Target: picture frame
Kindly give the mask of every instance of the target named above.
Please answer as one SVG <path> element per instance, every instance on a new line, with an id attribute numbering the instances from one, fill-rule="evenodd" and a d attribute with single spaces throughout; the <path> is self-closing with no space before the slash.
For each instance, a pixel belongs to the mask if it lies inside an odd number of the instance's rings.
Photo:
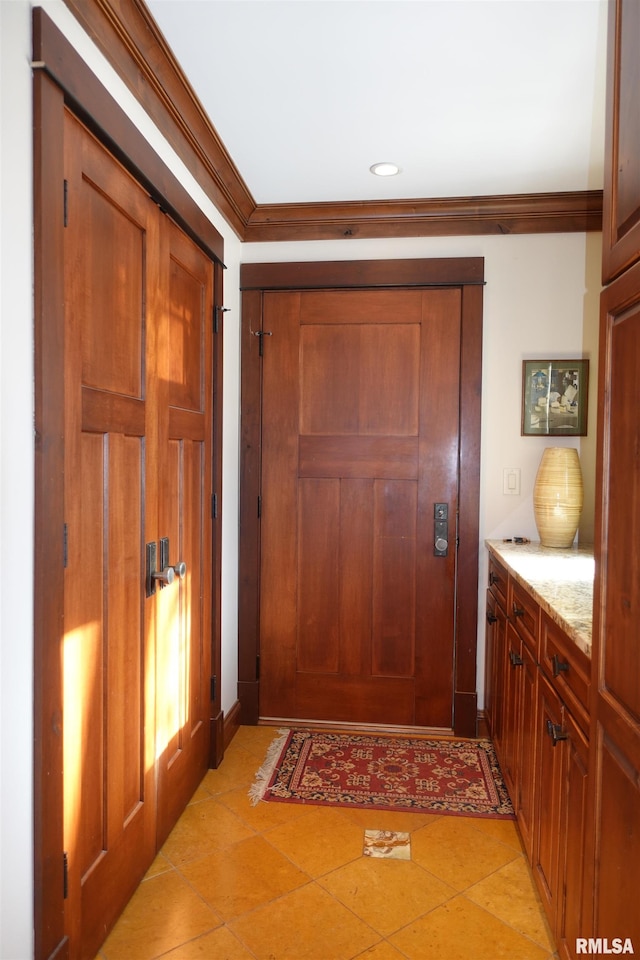
<path id="1" fill-rule="evenodd" d="M 587 424 L 589 359 L 546 360 L 524 360 L 522 376 L 522 411 L 521 432 L 522 436 L 587 436 Z"/>

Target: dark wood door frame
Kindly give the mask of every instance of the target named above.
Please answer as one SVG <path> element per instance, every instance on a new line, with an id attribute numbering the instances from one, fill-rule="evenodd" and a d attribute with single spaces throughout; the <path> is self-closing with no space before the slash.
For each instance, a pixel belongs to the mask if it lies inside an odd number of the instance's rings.
<path id="1" fill-rule="evenodd" d="M 238 696 L 242 723 L 255 724 L 259 718 L 259 696 L 260 506 L 261 484 L 262 301 L 265 291 L 343 288 L 455 286 L 462 290 L 460 430 L 460 470 L 455 652 L 454 731 L 458 736 L 476 737 L 477 723 L 476 664 L 477 631 L 482 343 L 482 298 L 484 279 L 484 258 L 244 264 L 241 268 L 242 311 L 241 448 Z"/>
<path id="2" fill-rule="evenodd" d="M 34 680 L 34 922 L 36 959 L 69 957 L 70 949 L 64 918 L 62 700 L 61 639 L 63 635 L 64 421 L 64 343 L 63 234 L 64 226 L 63 116 L 66 108 L 72 110 L 175 221 L 214 261 L 214 306 L 222 306 L 223 239 L 62 34 L 40 7 L 33 10 L 34 112 L 34 205 L 35 469 Z M 218 678 L 210 706 L 211 766 L 221 761 L 223 746 L 223 719 L 220 700 L 220 607 L 221 523 L 217 522 L 213 531 L 212 675 Z M 222 334 L 215 338 L 214 359 L 213 490 L 221 493 Z"/>

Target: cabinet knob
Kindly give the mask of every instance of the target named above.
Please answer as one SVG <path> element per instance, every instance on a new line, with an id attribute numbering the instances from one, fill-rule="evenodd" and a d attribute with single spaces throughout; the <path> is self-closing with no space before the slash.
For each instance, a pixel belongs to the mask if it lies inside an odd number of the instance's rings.
<path id="1" fill-rule="evenodd" d="M 510 649 L 509 654 L 510 659 L 512 667 L 523 665 L 523 661 L 521 657 L 514 651 Z"/>
<path id="2" fill-rule="evenodd" d="M 561 672 L 569 672 L 569 663 L 565 661 L 561 661 L 555 653 L 552 658 L 552 668 L 554 677 L 558 677 Z"/>
<path id="3" fill-rule="evenodd" d="M 568 735 L 563 729 L 561 725 L 555 724 L 549 719 L 546 720 L 547 734 L 551 737 L 553 746 L 555 747 L 559 741 L 566 740 L 568 739 Z"/>
<path id="4" fill-rule="evenodd" d="M 525 613 L 525 608 L 519 608 L 514 600 L 512 607 L 514 618 L 524 617 Z"/>

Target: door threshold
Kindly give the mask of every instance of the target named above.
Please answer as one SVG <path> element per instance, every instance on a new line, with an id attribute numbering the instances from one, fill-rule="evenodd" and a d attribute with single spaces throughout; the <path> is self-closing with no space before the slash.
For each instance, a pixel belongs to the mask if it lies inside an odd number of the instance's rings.
<path id="1" fill-rule="evenodd" d="M 453 727 L 431 727 L 374 723 L 357 723 L 334 721 L 271 717 L 262 717 L 258 718 L 258 725 L 301 729 L 331 731 L 339 733 L 359 733 L 401 736 L 439 737 L 438 738 L 454 737 Z"/>

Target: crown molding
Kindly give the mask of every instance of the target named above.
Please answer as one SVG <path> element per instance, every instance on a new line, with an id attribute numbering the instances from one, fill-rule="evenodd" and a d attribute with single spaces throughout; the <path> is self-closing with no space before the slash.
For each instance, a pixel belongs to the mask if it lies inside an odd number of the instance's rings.
<path id="1" fill-rule="evenodd" d="M 591 191 L 462 198 L 257 205 L 195 93 L 143 0 L 65 0 L 65 3 L 166 138 L 200 186 L 242 241 L 252 242 L 335 239 L 578 232 L 602 230 L 602 191 Z"/>
<path id="2" fill-rule="evenodd" d="M 244 235 L 245 241 L 266 241 L 469 235 L 577 232 L 600 230 L 602 225 L 602 191 L 574 192 L 459 198 L 304 204 L 258 205 L 250 217 Z"/>

